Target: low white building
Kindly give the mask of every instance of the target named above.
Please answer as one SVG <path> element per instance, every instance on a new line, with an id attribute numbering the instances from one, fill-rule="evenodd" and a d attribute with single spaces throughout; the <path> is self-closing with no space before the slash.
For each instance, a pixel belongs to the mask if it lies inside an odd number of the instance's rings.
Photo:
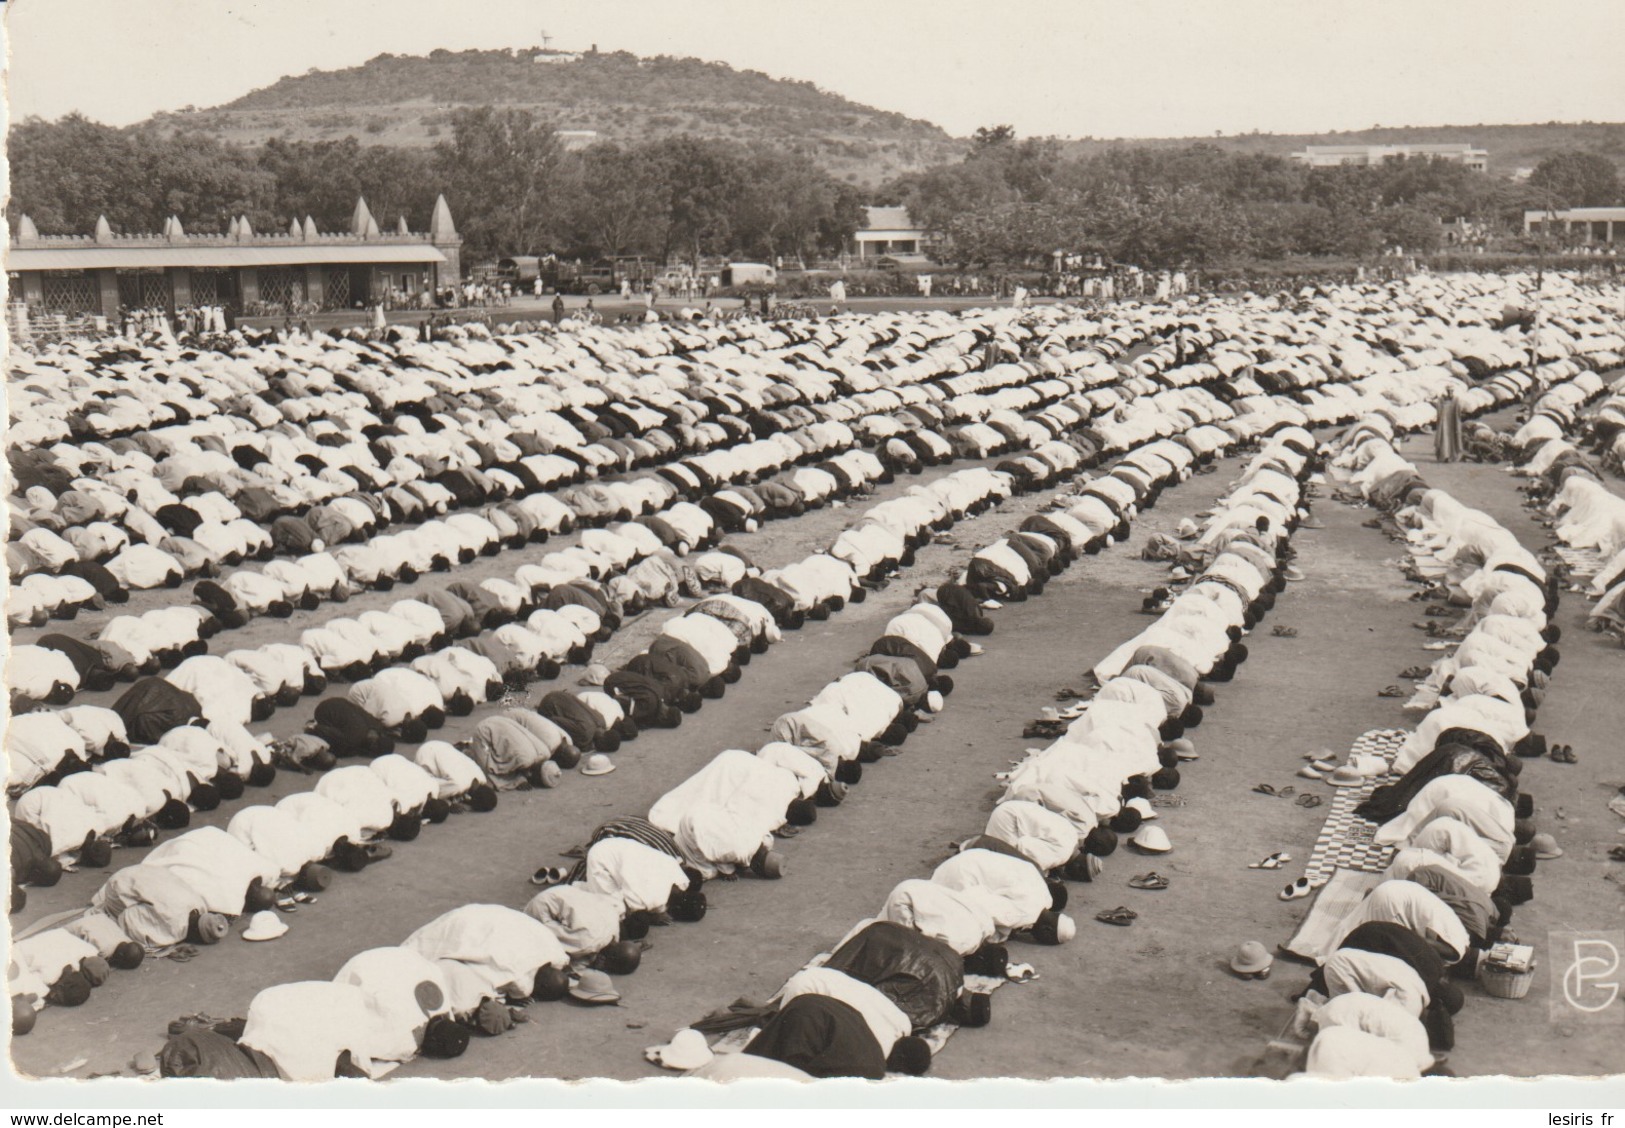
<path id="1" fill-rule="evenodd" d="M 1542 234 L 1550 223 L 1551 232 L 1560 236 L 1568 243 L 1599 243 L 1612 244 L 1625 241 L 1625 207 L 1580 207 L 1582 208 L 1525 210 L 1524 215 L 1524 230 L 1526 234 Z"/>
<path id="2" fill-rule="evenodd" d="M 1292 159 L 1310 167 L 1373 166 L 1409 159 L 1435 159 L 1460 163 L 1475 171 L 1487 171 L 1488 150 L 1474 148 L 1468 143 L 1418 143 L 1414 144 L 1392 144 L 1308 146 L 1305 150 L 1291 154 Z"/>
<path id="3" fill-rule="evenodd" d="M 924 253 L 927 235 L 923 229 L 915 225 L 906 208 L 898 206 L 867 206 L 865 223 L 853 235 L 853 255 L 859 259 L 872 259 L 884 256 L 918 256 Z"/>

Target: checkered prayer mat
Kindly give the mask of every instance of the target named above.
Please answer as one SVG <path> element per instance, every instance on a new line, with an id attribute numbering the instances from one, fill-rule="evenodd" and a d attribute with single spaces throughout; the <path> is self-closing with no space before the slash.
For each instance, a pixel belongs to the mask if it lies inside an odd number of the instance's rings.
<path id="1" fill-rule="evenodd" d="M 1394 852 L 1393 847 L 1376 845 L 1372 840 L 1378 825 L 1355 814 L 1355 808 L 1369 796 L 1378 784 L 1392 781 L 1397 777 L 1389 773 L 1357 786 L 1335 789 L 1330 811 L 1312 851 L 1305 873 L 1311 884 L 1320 885 L 1329 880 L 1338 868 L 1359 870 L 1378 874 L 1387 868 Z M 1410 732 L 1402 730 L 1371 730 L 1355 740 L 1349 757 L 1368 753 L 1381 755 L 1391 764 Z"/>
<path id="2" fill-rule="evenodd" d="M 1312 962 L 1334 938 L 1333 931 L 1347 915 L 1381 880 L 1379 874 L 1352 869 L 1339 869 L 1316 894 L 1310 910 L 1291 939 L 1280 947 L 1284 953 Z"/>
<path id="3" fill-rule="evenodd" d="M 1556 553 L 1569 567 L 1572 576 L 1577 579 L 1588 579 L 1598 574 L 1608 562 L 1598 550 L 1589 548 L 1581 549 L 1559 545 L 1554 547 Z"/>

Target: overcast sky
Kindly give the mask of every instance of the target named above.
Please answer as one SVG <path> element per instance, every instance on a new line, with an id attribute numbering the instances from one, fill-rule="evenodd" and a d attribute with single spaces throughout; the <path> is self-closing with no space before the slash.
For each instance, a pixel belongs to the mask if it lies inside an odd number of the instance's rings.
<path id="1" fill-rule="evenodd" d="M 1625 120 L 1625 85 L 1618 51 L 1625 38 L 1625 4 L 1617 0 L 923 0 L 136 0 L 13 0 L 5 5 L 11 114 L 52 118 L 76 110 L 106 123 L 127 125 L 160 110 L 218 105 L 289 74 L 358 64 L 380 53 L 426 54 L 429 50 L 534 46 L 548 30 L 556 47 L 693 56 L 808 81 L 857 101 L 930 120 L 961 136 L 985 124 L 1011 123 L 1021 135 L 1123 137 L 1319 131 L 1383 126 Z"/>

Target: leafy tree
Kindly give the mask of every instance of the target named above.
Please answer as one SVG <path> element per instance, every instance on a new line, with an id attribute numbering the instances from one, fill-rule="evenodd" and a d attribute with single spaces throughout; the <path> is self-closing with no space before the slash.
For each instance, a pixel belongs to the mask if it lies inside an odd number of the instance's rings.
<path id="1" fill-rule="evenodd" d="M 1570 150 L 1546 158 L 1538 164 L 1529 178 L 1529 186 L 1551 195 L 1559 206 L 1576 207 L 1613 205 L 1621 200 L 1621 192 L 1618 167 L 1609 158 L 1593 152 Z"/>
<path id="2" fill-rule="evenodd" d="M 561 181 L 561 197 L 570 201 L 567 246 L 570 251 L 616 256 L 638 253 L 654 254 L 664 233 L 657 217 L 663 203 L 661 192 L 662 169 L 646 147 L 625 148 L 608 143 L 593 146 L 568 162 Z"/>
<path id="3" fill-rule="evenodd" d="M 1006 124 L 989 127 L 979 127 L 975 132 L 972 139 L 972 156 L 1015 141 L 1017 135 L 1013 126 Z"/>
<path id="4" fill-rule="evenodd" d="M 436 146 L 435 170 L 464 237 L 468 256 L 474 261 L 484 257 L 538 253 L 548 248 L 558 216 L 550 210 L 563 150 L 552 128 L 525 109 L 483 107 L 454 110 L 451 116 L 453 139 Z"/>

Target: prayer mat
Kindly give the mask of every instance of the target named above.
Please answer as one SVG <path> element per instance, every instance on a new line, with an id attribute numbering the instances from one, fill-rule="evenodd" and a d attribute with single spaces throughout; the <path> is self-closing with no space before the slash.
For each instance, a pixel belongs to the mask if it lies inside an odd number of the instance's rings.
<path id="1" fill-rule="evenodd" d="M 1317 961 L 1319 954 L 1333 938 L 1333 931 L 1344 918 L 1382 880 L 1380 874 L 1351 869 L 1339 869 L 1316 894 L 1310 910 L 1291 939 L 1279 948 L 1283 953 L 1311 962 Z"/>
<path id="2" fill-rule="evenodd" d="M 1323 885 L 1340 868 L 1379 874 L 1388 867 L 1395 847 L 1378 845 L 1372 840 L 1379 825 L 1355 814 L 1355 808 L 1367 798 L 1379 783 L 1390 782 L 1397 778 L 1390 772 L 1357 786 L 1334 789 L 1330 811 L 1312 851 L 1304 874 L 1313 885 Z M 1410 733 L 1406 730 L 1372 730 L 1355 739 L 1349 758 L 1363 754 L 1379 754 L 1391 764 Z"/>
<path id="3" fill-rule="evenodd" d="M 1591 578 L 1601 572 L 1608 561 L 1598 550 L 1588 548 L 1582 549 L 1569 547 L 1565 545 L 1557 545 L 1554 550 L 1568 567 L 1573 578 L 1582 580 Z"/>

